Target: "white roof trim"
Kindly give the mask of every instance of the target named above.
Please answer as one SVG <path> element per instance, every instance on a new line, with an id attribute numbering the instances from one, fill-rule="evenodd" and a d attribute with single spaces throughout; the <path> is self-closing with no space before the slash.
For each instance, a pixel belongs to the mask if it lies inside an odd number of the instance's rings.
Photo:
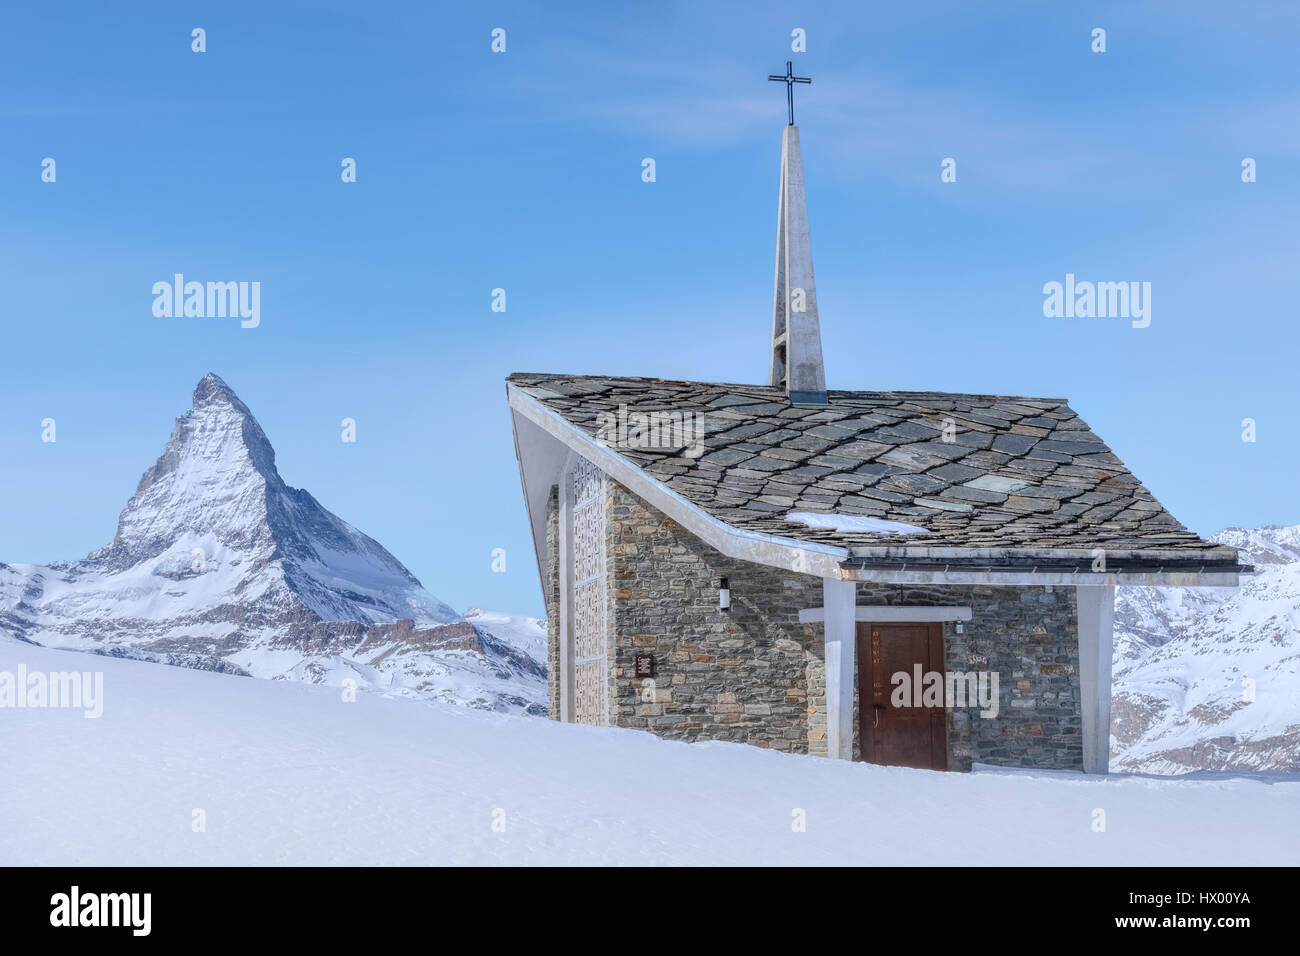
<path id="1" fill-rule="evenodd" d="M 1223 557 L 1229 549 L 1212 545 L 1204 550 L 1176 549 L 1111 549 L 1101 545 L 1085 548 L 966 548 L 954 546 L 929 546 L 918 544 L 855 546 L 849 549 L 853 558 L 872 559 L 905 559 L 910 560 L 955 558 L 966 559 L 975 558 L 997 560 L 1013 555 L 1023 558 L 1062 559 L 1093 559 L 1102 551 L 1109 563 L 1133 560 L 1207 561 Z"/>
<path id="2" fill-rule="evenodd" d="M 507 383 L 508 400 L 512 409 L 581 455 L 635 494 L 726 556 L 826 578 L 842 579 L 846 573 L 840 565 L 849 557 L 847 549 L 790 539 L 736 528 L 711 515 L 586 433 L 511 383 Z M 536 541 L 538 522 L 533 518 L 535 546 L 544 554 L 544 519 L 542 523 L 543 538 L 540 544 Z M 528 468 L 520 458 L 524 471 Z"/>
<path id="3" fill-rule="evenodd" d="M 1062 586 L 1075 587 L 1133 585 L 1164 587 L 1171 586 L 1187 587 L 1196 586 L 1235 587 L 1239 586 L 1239 572 L 1221 570 L 1198 572 L 1143 571 L 1095 573 L 1048 570 L 1012 571 L 978 568 L 912 569 L 905 566 L 898 568 L 866 568 L 844 569 L 844 579 L 865 582 L 914 585 L 951 586 L 979 585 L 990 586 Z"/>

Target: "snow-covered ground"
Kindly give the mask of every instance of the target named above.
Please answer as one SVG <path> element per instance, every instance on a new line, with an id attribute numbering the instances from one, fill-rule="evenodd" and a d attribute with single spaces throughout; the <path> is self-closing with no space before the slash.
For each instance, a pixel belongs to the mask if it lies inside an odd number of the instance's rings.
<path id="1" fill-rule="evenodd" d="M 29 672 L 95 670 L 103 673 L 103 716 L 89 720 L 78 710 L 0 708 L 0 864 L 771 864 L 1290 864 L 1300 857 L 1300 776 L 1201 775 L 1171 779 L 1034 772 L 937 773 L 785 755 L 736 744 L 680 744 L 630 730 L 588 728 L 364 692 L 348 703 L 336 687 L 239 677 L 44 648 L 0 638 L 0 677 L 25 665 Z M 1106 832 L 1093 832 L 1098 810 L 1105 813 Z M 196 810 L 202 812 L 206 829 L 195 833 Z"/>

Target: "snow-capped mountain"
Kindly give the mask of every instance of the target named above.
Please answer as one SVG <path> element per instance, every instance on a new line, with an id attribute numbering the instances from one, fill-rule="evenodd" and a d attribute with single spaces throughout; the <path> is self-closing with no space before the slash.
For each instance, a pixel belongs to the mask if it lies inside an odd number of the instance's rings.
<path id="1" fill-rule="evenodd" d="M 1300 770 L 1300 526 L 1226 530 L 1210 539 L 1240 549 L 1242 562 L 1254 565 L 1257 573 L 1243 576 L 1240 588 L 1119 588 L 1116 601 L 1114 680 L 1112 715 L 1112 768 L 1128 771 L 1180 773 L 1196 770 Z"/>
<path id="2" fill-rule="evenodd" d="M 548 633 L 546 620 L 524 615 L 489 611 L 478 608 L 470 608 L 465 613 L 465 619 L 477 628 L 486 631 L 499 640 L 520 651 L 536 661 L 545 662 L 547 658 Z"/>
<path id="3" fill-rule="evenodd" d="M 262 677 L 336 683 L 348 675 L 361 686 L 507 710 L 535 710 L 545 698 L 544 665 L 473 625 L 431 594 L 382 546 L 323 508 L 308 492 L 287 486 L 277 471 L 272 446 L 248 408 L 220 378 L 210 373 L 197 384 L 191 408 L 179 420 L 160 458 L 144 475 L 120 516 L 114 541 L 80 561 L 47 565 L 0 564 L 0 633 L 43 645 L 89 650 Z"/>

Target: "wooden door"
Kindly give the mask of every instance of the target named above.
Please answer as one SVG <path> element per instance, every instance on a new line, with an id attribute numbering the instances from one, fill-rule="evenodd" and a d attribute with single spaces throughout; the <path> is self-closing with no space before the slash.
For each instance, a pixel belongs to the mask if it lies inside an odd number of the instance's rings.
<path id="1" fill-rule="evenodd" d="M 909 695 L 905 706 L 895 706 L 893 675 L 903 672 L 914 685 L 918 664 L 922 673 L 944 673 L 942 626 L 937 623 L 903 623 L 881 624 L 859 623 L 857 629 L 859 672 L 859 725 L 862 760 L 878 764 L 940 770 L 947 770 L 946 727 L 946 709 L 941 700 L 939 706 L 915 706 L 917 699 Z"/>

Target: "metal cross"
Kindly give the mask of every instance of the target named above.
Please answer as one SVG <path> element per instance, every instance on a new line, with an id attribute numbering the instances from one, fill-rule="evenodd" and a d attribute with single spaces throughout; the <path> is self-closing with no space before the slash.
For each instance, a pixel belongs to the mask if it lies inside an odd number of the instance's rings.
<path id="1" fill-rule="evenodd" d="M 811 84 L 811 78 L 793 76 L 792 61 L 787 61 L 787 71 L 785 75 L 768 75 L 768 81 L 782 81 L 786 83 L 789 115 L 789 125 L 794 126 L 793 105 L 793 84 L 798 83 Z"/>

